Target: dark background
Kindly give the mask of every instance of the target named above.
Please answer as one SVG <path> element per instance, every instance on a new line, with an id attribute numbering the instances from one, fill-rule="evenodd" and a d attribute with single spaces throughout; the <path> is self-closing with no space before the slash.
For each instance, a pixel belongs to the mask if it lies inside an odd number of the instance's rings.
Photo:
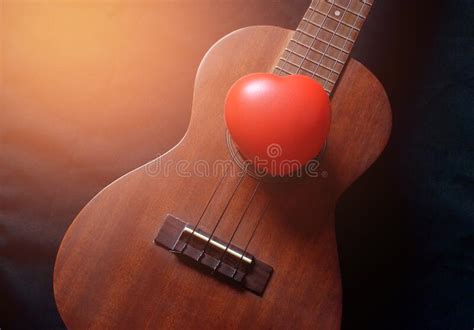
<path id="1" fill-rule="evenodd" d="M 164 152 L 178 142 L 187 127 L 192 99 L 193 79 L 200 60 L 210 46 L 222 36 L 240 27 L 251 25 L 276 25 L 295 29 L 310 1 L 237 0 L 233 1 L 172 1 L 156 1 L 123 3 L 50 1 L 32 2 L 6 1 L 3 6 L 0 30 L 2 44 L 0 117 L 0 328 L 5 329 L 53 329 L 64 327 L 55 308 L 52 286 L 54 259 L 63 234 L 78 212 L 99 190 L 119 176 Z M 337 209 L 337 231 L 344 290 L 343 329 L 470 329 L 474 328 L 474 155 L 474 0 L 434 1 L 378 0 L 362 33 L 353 55 L 373 71 L 383 83 L 392 102 L 394 121 L 392 137 L 383 156 L 343 197 Z"/>

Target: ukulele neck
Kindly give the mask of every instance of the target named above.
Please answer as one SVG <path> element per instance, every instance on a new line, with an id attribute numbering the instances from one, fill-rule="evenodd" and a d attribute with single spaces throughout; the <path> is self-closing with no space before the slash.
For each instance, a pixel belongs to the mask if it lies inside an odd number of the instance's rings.
<path id="1" fill-rule="evenodd" d="M 287 75 L 300 74 L 309 76 L 319 82 L 328 94 L 331 94 L 347 61 L 361 29 L 375 0 L 313 0 L 293 36 L 279 60 L 273 72 L 279 75 Z"/>

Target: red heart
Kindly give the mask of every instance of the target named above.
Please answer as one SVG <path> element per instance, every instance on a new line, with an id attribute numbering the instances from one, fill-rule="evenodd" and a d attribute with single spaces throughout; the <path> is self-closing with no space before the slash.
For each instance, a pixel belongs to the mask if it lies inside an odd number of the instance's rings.
<path id="1" fill-rule="evenodd" d="M 244 157 L 251 161 L 259 170 L 263 170 L 272 175 L 282 176 L 295 171 L 294 165 L 288 166 L 288 164 L 296 164 L 300 167 L 319 154 L 326 140 L 330 124 L 330 108 L 329 97 L 320 84 L 307 76 L 299 75 L 294 75 L 282 77 L 271 74 L 258 73 L 245 76 L 234 83 L 228 92 L 225 105 L 225 118 L 227 126 L 233 140 Z"/>

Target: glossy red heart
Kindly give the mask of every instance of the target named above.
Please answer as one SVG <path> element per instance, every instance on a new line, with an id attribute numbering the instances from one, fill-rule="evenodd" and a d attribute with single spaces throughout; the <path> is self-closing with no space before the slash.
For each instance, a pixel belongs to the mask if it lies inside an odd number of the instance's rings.
<path id="1" fill-rule="evenodd" d="M 323 147 L 328 134 L 330 123 L 330 104 L 328 95 L 320 84 L 307 76 L 299 75 L 294 75 L 282 77 L 276 75 L 263 73 L 246 75 L 234 83 L 228 92 L 225 105 L 225 118 L 227 127 L 234 142 L 243 156 L 252 162 L 258 169 L 275 176 L 287 175 L 295 170 L 295 163 L 300 167 L 319 154 Z"/>

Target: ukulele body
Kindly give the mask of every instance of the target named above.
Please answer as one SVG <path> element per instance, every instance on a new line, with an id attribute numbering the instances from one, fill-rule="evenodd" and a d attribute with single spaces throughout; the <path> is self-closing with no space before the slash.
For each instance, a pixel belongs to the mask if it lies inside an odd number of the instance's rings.
<path id="1" fill-rule="evenodd" d="M 321 175 L 261 184 L 247 221 L 231 242 L 242 248 L 248 240 L 266 200 L 272 200 L 248 248 L 248 252 L 274 268 L 273 274 L 262 296 L 232 286 L 183 263 L 172 253 L 153 242 L 168 213 L 195 225 L 219 180 L 218 175 L 192 174 L 198 163 L 231 159 L 225 137 L 224 101 L 227 90 L 239 77 L 254 72 L 270 72 L 282 53 L 294 31 L 273 27 L 250 27 L 235 32 L 223 38 L 211 48 L 202 61 L 196 77 L 192 113 L 189 128 L 184 138 L 169 152 L 118 179 L 103 190 L 81 211 L 68 230 L 59 249 L 54 271 L 54 294 L 59 311 L 67 327 L 71 329 L 266 328 L 303 328 L 336 329 L 340 327 L 342 304 L 342 293 L 334 226 L 334 210 L 339 195 L 375 161 L 387 143 L 391 127 L 390 105 L 381 84 L 366 68 L 354 60 L 350 60 L 332 97 L 332 122 L 326 151 L 320 165 Z M 215 235 L 223 240 L 229 240 L 256 181 L 245 178 Z M 210 233 L 238 178 L 229 176 L 221 193 L 217 194 L 200 226 Z"/>

